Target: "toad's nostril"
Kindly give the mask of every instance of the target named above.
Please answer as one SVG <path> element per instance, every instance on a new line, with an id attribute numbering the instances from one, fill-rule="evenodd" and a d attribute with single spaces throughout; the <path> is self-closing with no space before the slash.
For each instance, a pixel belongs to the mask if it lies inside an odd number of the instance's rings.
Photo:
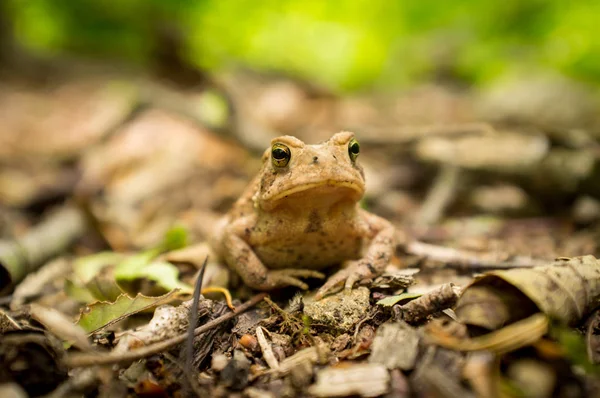
<path id="1" fill-rule="evenodd" d="M 313 164 L 319 163 L 318 162 L 318 158 L 319 157 L 315 156 L 313 158 Z"/>

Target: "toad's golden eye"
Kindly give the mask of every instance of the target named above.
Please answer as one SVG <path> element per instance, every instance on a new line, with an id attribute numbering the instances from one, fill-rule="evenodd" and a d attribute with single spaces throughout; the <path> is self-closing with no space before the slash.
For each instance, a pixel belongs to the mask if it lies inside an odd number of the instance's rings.
<path id="1" fill-rule="evenodd" d="M 360 151 L 360 146 L 357 140 L 353 138 L 354 139 L 351 139 L 348 145 L 348 152 L 351 160 L 354 162 L 358 156 Z"/>
<path id="2" fill-rule="evenodd" d="M 285 145 L 280 143 L 275 143 L 272 147 L 271 152 L 271 156 L 273 165 L 277 167 L 285 167 L 288 163 L 291 157 L 291 153 L 289 148 Z"/>

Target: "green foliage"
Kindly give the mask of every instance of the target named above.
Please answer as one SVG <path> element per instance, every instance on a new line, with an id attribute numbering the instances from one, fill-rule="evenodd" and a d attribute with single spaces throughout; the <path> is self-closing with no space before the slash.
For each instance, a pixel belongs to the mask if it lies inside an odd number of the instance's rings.
<path id="1" fill-rule="evenodd" d="M 157 247 L 149 249 L 130 255 L 112 252 L 103 252 L 79 258 L 73 263 L 74 277 L 65 283 L 65 291 L 72 297 L 82 302 L 89 302 L 95 299 L 105 301 L 113 301 L 124 293 L 135 294 L 139 293 L 140 281 L 152 281 L 159 292 L 171 291 L 178 289 L 181 293 L 188 294 L 192 293 L 193 287 L 184 283 L 179 280 L 179 270 L 175 265 L 157 258 L 161 253 L 179 249 L 187 245 L 188 233 L 185 228 L 176 226 L 167 231 L 163 240 Z"/>
<path id="2" fill-rule="evenodd" d="M 188 232 L 185 227 L 179 226 L 174 226 L 166 232 L 165 236 L 162 243 L 161 242 L 160 249 L 163 251 L 171 251 L 180 249 L 188 245 Z"/>
<path id="3" fill-rule="evenodd" d="M 561 325 L 557 324 L 552 326 L 550 335 L 557 340 L 558 344 L 564 351 L 564 356 L 586 373 L 590 375 L 596 375 L 600 374 L 600 366 L 597 365 L 590 362 L 587 352 L 587 346 L 583 335 L 576 331 Z"/>
<path id="4" fill-rule="evenodd" d="M 177 298 L 177 291 L 172 291 L 160 297 L 148 297 L 138 294 L 134 297 L 130 297 L 125 294 L 120 295 L 114 302 L 108 302 L 104 301 L 91 304 L 84 309 L 81 314 L 77 324 L 83 328 L 85 332 L 90 333 L 94 332 L 111 325 L 128 317 L 135 314 L 172 301 Z"/>
<path id="5" fill-rule="evenodd" d="M 593 82 L 600 81 L 600 41 L 596 39 L 596 21 L 600 11 L 600 2 L 589 0 L 543 0 L 467 1 L 445 2 L 440 0 L 395 2 L 386 0 L 343 0 L 332 2 L 318 1 L 268 0 L 260 2 L 248 0 L 169 0 L 126 0 L 120 1 L 80 0 L 76 1 L 52 0 L 18 1 L 11 2 L 17 37 L 30 47 L 42 51 L 65 51 L 107 57 L 116 57 L 139 63 L 151 62 L 162 42 L 160 32 L 178 30 L 183 36 L 182 50 L 186 59 L 197 66 L 212 69 L 237 64 L 268 70 L 281 70 L 342 90 L 351 90 L 369 86 L 385 87 L 406 84 L 443 73 L 469 82 L 484 82 L 514 68 L 550 68 Z"/>

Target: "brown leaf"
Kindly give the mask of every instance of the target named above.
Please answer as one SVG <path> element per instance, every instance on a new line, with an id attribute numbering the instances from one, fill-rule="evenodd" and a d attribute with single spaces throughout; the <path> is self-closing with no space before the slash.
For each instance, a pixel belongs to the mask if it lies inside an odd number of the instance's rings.
<path id="1" fill-rule="evenodd" d="M 539 340 L 548 330 L 548 319 L 545 315 L 538 313 L 503 328 L 478 337 L 467 339 L 453 337 L 438 333 L 436 329 L 430 329 L 427 338 L 427 342 L 439 345 L 453 350 L 462 351 L 476 351 L 485 350 L 501 355 L 532 344 Z"/>
<path id="2" fill-rule="evenodd" d="M 534 310 L 531 303 L 551 317 L 569 325 L 577 324 L 588 312 L 595 308 L 600 296 L 600 262 L 594 257 L 589 255 L 575 258 L 561 258 L 546 266 L 489 272 L 466 288 L 457 305 L 456 312 L 460 319 L 466 322 L 490 328 L 494 328 L 508 321 L 513 321 Z"/>

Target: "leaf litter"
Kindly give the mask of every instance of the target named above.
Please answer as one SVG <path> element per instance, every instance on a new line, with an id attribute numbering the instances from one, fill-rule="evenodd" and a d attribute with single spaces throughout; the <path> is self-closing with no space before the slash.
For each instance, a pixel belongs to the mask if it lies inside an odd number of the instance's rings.
<path id="1" fill-rule="evenodd" d="M 63 108 L 53 111 L 49 93 L 28 88 L 8 126 L 30 125 L 27 141 L 8 136 L 15 152 L 0 150 L 7 171 L 0 172 L 0 216 L 19 221 L 1 230 L 0 259 L 3 287 L 7 292 L 0 315 L 0 353 L 2 382 L 17 383 L 30 395 L 142 396 L 150 391 L 166 396 L 380 396 L 464 396 L 566 396 L 591 396 L 600 392 L 598 320 L 599 276 L 597 237 L 600 212 L 595 153 L 579 143 L 593 141 L 594 116 L 576 120 L 558 113 L 542 117 L 539 104 L 515 109 L 509 102 L 480 110 L 470 97 L 432 85 L 390 99 L 365 94 L 343 99 L 312 91 L 280 76 L 260 80 L 243 73 L 224 77 L 224 88 L 237 110 L 236 128 L 226 140 L 189 112 L 184 101 L 166 108 L 159 101 L 135 113 L 145 89 L 118 80 L 68 80 L 49 92 L 72 104 L 88 92 L 87 107 L 75 120 L 65 117 Z M 370 193 L 364 205 L 395 223 L 400 237 L 395 259 L 384 275 L 353 290 L 313 302 L 310 293 L 293 297 L 290 291 L 253 295 L 211 257 L 204 280 L 212 287 L 228 286 L 235 299 L 230 309 L 219 296 L 201 296 L 192 315 L 192 288 L 208 251 L 202 245 L 210 233 L 211 221 L 238 197 L 259 161 L 251 153 L 268 141 L 270 130 L 296 135 L 306 141 L 319 141 L 350 122 L 365 147 L 365 167 Z M 65 207 L 71 221 L 49 213 L 44 225 L 35 209 L 48 210 L 55 202 L 44 199 L 53 196 L 77 198 Z M 30 121 L 27 101 L 47 107 L 55 119 Z M 296 98 L 284 111 L 267 98 L 276 94 Z M 0 97 L 2 103 L 11 104 L 18 90 L 6 89 Z M 47 225 L 68 235 L 34 233 Z M 253 125 L 257 136 L 239 135 Z M 212 125 L 233 116 L 222 112 Z M 42 163 L 14 161 L 35 156 Z M 550 125 L 572 133 L 562 137 Z M 59 134 L 84 127 L 82 134 Z M 521 124 L 506 127 L 516 116 Z M 61 263 L 46 262 L 59 254 Z M 25 364 L 18 372 L 11 364 Z"/>

